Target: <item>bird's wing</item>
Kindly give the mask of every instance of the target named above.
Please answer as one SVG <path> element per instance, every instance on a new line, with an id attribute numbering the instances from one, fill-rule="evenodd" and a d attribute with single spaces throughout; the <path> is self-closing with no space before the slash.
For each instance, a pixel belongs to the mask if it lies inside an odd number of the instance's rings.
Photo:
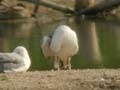
<path id="1" fill-rule="evenodd" d="M 55 32 L 52 38 L 50 46 L 51 50 L 56 53 L 60 51 L 61 47 L 63 41 L 64 35 L 62 32 L 58 31 L 59 32 Z"/>
<path id="2" fill-rule="evenodd" d="M 17 54 L 11 53 L 0 53 L 0 63 L 17 63 L 19 60 L 19 58 Z"/>

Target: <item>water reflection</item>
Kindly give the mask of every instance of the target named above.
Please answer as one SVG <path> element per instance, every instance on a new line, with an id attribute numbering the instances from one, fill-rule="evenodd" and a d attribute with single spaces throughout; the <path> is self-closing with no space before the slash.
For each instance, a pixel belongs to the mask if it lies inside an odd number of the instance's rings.
<path id="1" fill-rule="evenodd" d="M 31 29 L 33 26 L 33 24 L 31 23 L 15 22 L 0 22 L 0 52 L 6 52 L 4 51 L 9 50 L 11 45 L 14 45 L 11 43 L 13 42 L 11 41 L 16 42 L 17 38 L 23 38 L 23 40 L 27 38 L 30 38 L 31 34 Z"/>
<path id="2" fill-rule="evenodd" d="M 120 52 L 120 25 L 118 25 L 114 27 L 114 33 L 116 41 L 116 47 L 119 52 Z"/>
<path id="3" fill-rule="evenodd" d="M 75 56 L 73 57 L 72 62 L 72 68 L 76 69 L 77 68 L 95 68 L 101 65 L 108 68 L 120 68 L 120 22 L 113 21 L 97 20 L 84 20 L 77 18 L 67 18 L 64 20 L 59 21 L 52 23 L 47 24 L 32 22 L 0 22 L 0 52 L 8 52 L 13 50 L 16 46 L 21 45 L 25 46 L 27 49 L 29 53 L 32 60 L 32 63 L 31 70 L 45 70 L 52 69 L 53 67 L 53 61 L 49 59 L 45 59 L 40 51 L 40 39 L 43 37 L 41 36 L 47 35 L 54 31 L 54 30 L 57 26 L 61 24 L 65 24 L 69 26 L 76 31 L 79 39 L 79 43 L 80 47 L 79 53 Z"/>
<path id="4" fill-rule="evenodd" d="M 75 19 L 77 25 L 76 26 L 78 27 L 79 31 L 79 37 L 80 45 L 81 55 L 82 53 L 84 57 L 88 59 L 86 60 L 90 60 L 87 62 L 91 62 L 97 64 L 101 64 L 101 54 L 100 50 L 98 37 L 96 29 L 96 23 L 94 21 L 90 20 L 85 21 L 80 19 L 80 21 L 77 17 L 77 20 Z"/>
<path id="5" fill-rule="evenodd" d="M 102 55 L 103 59 L 103 63 L 105 67 L 114 68 L 112 67 L 116 68 L 119 68 L 120 66 L 120 39 L 119 35 L 120 33 L 120 29 L 119 25 L 120 27 L 120 22 L 118 21 L 104 21 L 103 23 L 103 20 L 100 20 L 98 24 L 97 22 L 97 27 L 99 30 L 99 37 L 101 48 Z"/>
<path id="6" fill-rule="evenodd" d="M 6 31 L 6 34 L 3 35 L 8 35 L 6 36 L 11 35 L 18 37 L 30 37 L 31 29 L 33 26 L 33 24 L 28 22 L 0 22 L 0 31 L 2 32 Z"/>

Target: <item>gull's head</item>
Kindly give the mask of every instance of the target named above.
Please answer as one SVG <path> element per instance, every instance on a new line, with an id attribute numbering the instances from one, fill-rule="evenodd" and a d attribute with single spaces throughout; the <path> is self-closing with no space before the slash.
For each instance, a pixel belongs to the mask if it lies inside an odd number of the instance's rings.
<path id="1" fill-rule="evenodd" d="M 26 48 L 22 46 L 19 46 L 15 48 L 13 52 L 17 54 L 20 54 L 18 55 L 25 57 L 23 56 L 28 56 L 28 53 Z"/>
<path id="2" fill-rule="evenodd" d="M 24 64 L 24 67 L 22 67 L 18 70 L 21 71 L 27 71 L 31 65 L 31 61 L 28 53 L 26 48 L 22 46 L 17 46 L 13 51 L 13 53 L 15 53 L 19 55 L 20 57 L 21 55 L 21 59 Z"/>
<path id="3" fill-rule="evenodd" d="M 53 56 L 53 54 L 50 48 L 49 47 L 51 42 L 51 38 L 47 36 L 44 36 L 42 40 L 41 48 L 42 52 L 45 57 Z"/>
<path id="4" fill-rule="evenodd" d="M 42 40 L 41 48 L 42 47 L 43 47 L 47 45 L 47 47 L 50 42 L 50 38 L 48 36 L 44 36 Z"/>

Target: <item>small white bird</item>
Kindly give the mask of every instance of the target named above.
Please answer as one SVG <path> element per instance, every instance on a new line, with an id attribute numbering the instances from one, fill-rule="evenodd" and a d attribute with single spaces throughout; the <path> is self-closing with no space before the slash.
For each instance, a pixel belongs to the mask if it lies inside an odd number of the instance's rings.
<path id="1" fill-rule="evenodd" d="M 78 43 L 78 39 L 76 33 L 69 27 L 65 25 L 61 25 L 56 28 L 58 29 L 56 29 L 51 37 L 45 36 L 43 38 L 41 46 L 42 51 L 45 57 L 54 57 L 54 68 L 58 69 L 59 70 L 61 65 L 59 64 L 61 64 L 60 61 L 62 61 L 63 68 L 67 69 L 67 67 L 70 71 L 71 67 L 71 57 L 75 55 L 75 53 L 76 55 L 79 49 Z"/>
<path id="2" fill-rule="evenodd" d="M 0 67 L 4 67 L 2 68 L 1 68 L 3 72 L 24 72 L 28 70 L 31 65 L 31 61 L 28 53 L 26 49 L 27 48 L 24 48 L 23 46 L 19 46 L 15 48 L 12 53 L 0 53 L 0 65 L 4 65 Z"/>

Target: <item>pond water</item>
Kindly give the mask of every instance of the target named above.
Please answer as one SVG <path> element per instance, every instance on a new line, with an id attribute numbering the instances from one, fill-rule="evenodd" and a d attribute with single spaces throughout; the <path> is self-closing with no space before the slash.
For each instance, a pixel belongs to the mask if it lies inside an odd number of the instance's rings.
<path id="1" fill-rule="evenodd" d="M 45 59 L 41 52 L 40 47 L 40 42 L 42 38 L 44 35 L 48 35 L 53 32 L 58 25 L 65 24 L 71 27 L 77 33 L 79 41 L 79 50 L 78 54 L 73 57 L 71 62 L 72 64 L 72 68 L 74 69 L 78 69 L 78 68 L 82 69 L 87 68 L 120 68 L 120 22 L 118 21 L 112 20 L 114 21 L 102 20 L 84 20 L 72 18 L 65 18 L 65 19 L 52 23 L 48 23 L 46 24 L 38 22 L 34 22 L 30 21 L 31 22 L 9 21 L 0 21 L 0 52 L 12 52 L 12 50 L 16 47 L 20 45 L 26 47 L 28 51 L 32 61 L 32 65 L 30 69 L 31 70 L 46 70 L 53 69 L 53 60 L 47 59 Z"/>

